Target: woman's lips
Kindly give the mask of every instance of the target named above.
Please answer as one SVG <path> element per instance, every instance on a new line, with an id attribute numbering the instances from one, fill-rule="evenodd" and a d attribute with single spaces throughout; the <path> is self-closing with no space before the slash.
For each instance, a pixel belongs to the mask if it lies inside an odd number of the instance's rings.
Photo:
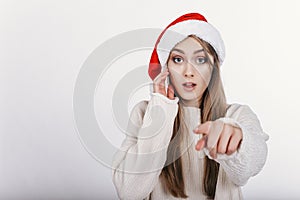
<path id="1" fill-rule="evenodd" d="M 195 88 L 197 84 L 196 84 L 192 82 L 186 82 L 182 84 L 184 89 L 184 90 L 189 91 L 195 90 L 193 89 Z"/>

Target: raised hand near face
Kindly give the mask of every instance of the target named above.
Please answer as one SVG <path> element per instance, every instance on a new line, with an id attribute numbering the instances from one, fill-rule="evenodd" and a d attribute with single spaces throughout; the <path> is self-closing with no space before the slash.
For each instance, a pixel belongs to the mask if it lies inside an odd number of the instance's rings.
<path id="1" fill-rule="evenodd" d="M 169 72 L 167 68 L 166 67 L 153 81 L 153 90 L 155 93 L 159 93 L 167 97 L 172 100 L 174 100 L 175 99 L 174 90 L 173 86 L 170 83 L 167 87 L 167 91 L 166 93 L 166 88 L 165 81 L 169 74 Z"/>

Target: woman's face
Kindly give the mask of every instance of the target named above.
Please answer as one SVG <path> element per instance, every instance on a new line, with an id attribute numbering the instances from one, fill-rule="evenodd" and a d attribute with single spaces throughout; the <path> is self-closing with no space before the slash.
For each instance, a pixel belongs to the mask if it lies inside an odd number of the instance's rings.
<path id="1" fill-rule="evenodd" d="M 178 95 L 185 106 L 192 106 L 199 107 L 199 103 L 202 96 L 209 83 L 211 76 L 213 67 L 209 63 L 213 63 L 213 56 L 210 55 L 206 56 L 204 49 L 199 42 L 195 39 L 191 37 L 188 37 L 182 41 L 175 46 L 170 53 L 169 59 L 167 63 L 168 68 L 170 73 L 170 79 L 171 83 L 174 87 L 177 95 Z"/>

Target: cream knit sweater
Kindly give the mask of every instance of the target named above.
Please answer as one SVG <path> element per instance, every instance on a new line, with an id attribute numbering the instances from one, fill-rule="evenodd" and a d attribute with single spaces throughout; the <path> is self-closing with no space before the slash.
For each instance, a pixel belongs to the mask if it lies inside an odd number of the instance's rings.
<path id="1" fill-rule="evenodd" d="M 151 199 L 159 200 L 170 199 L 178 199 L 167 193 L 160 180 L 159 176 L 164 165 L 169 162 L 167 159 L 167 149 L 173 140 L 170 142 L 172 134 L 174 120 L 178 111 L 178 98 L 171 100 L 164 96 L 158 93 L 152 93 L 150 101 L 143 101 L 137 104 L 132 110 L 127 130 L 127 137 L 123 142 L 120 149 L 115 155 L 113 162 L 113 181 L 120 199 L 135 200 L 150 199 L 151 192 Z M 228 109 L 225 117 L 219 119 L 226 123 L 242 128 L 243 139 L 237 152 L 229 156 L 218 154 L 216 160 L 220 165 L 215 198 L 224 200 L 231 199 L 235 200 L 242 199 L 241 189 L 240 186 L 244 185 L 250 177 L 256 175 L 263 167 L 265 163 L 267 155 L 267 145 L 268 135 L 264 133 L 257 117 L 249 107 L 244 105 L 232 104 Z M 182 145 L 178 155 L 182 157 L 186 193 L 189 199 L 206 199 L 202 187 L 202 181 L 205 155 L 209 156 L 206 148 L 200 152 L 195 150 L 195 145 L 201 136 L 193 133 L 193 129 L 200 123 L 200 109 L 193 107 L 183 107 L 184 120 L 189 132 L 181 139 Z"/>

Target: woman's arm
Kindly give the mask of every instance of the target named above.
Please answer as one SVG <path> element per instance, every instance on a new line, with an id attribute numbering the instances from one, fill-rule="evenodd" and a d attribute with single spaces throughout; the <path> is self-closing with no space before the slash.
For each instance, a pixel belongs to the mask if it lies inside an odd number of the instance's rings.
<path id="1" fill-rule="evenodd" d="M 174 119 L 175 119 L 178 109 L 178 98 L 171 100 L 161 94 L 153 93 L 149 102 L 144 101 L 136 105 L 131 113 L 127 129 L 127 134 L 126 138 L 122 144 L 120 150 L 115 155 L 113 162 L 113 181 L 120 199 L 144 199 L 149 195 L 158 181 L 159 176 L 167 158 L 167 149 L 172 135 Z"/>
<path id="2" fill-rule="evenodd" d="M 226 114 L 226 117 L 219 119 L 225 123 L 241 129 L 243 137 L 239 147 L 237 151 L 231 155 L 222 154 L 218 154 L 216 161 L 220 163 L 230 180 L 237 185 L 241 186 L 245 184 L 250 177 L 254 176 L 259 173 L 262 169 L 266 161 L 267 155 L 268 150 L 266 142 L 268 140 L 269 136 L 265 134 L 257 117 L 255 113 L 248 106 L 244 105 L 233 104 Z"/>

